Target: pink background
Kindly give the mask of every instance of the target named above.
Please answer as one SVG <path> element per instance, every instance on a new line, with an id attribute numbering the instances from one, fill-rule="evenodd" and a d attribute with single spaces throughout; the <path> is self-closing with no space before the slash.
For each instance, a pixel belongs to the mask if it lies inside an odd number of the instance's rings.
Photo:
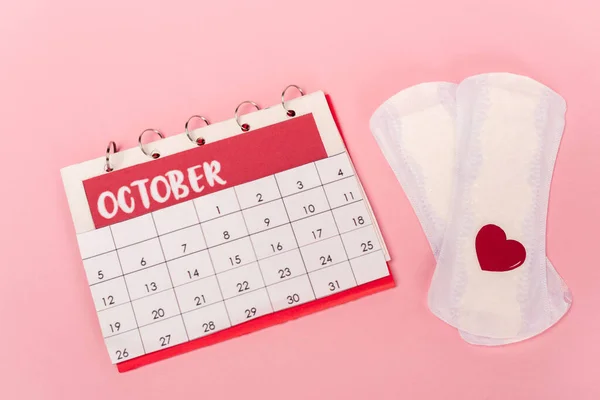
<path id="1" fill-rule="evenodd" d="M 600 149 L 598 97 L 600 90 L 599 6 L 593 0 L 537 0 L 371 1 L 353 4 L 349 1 L 154 1 L 53 1 L 3 1 L 0 5 L 0 125 L 2 129 L 0 164 L 2 170 L 0 292 L 0 398 L 5 399 L 291 399 L 416 399 L 420 398 L 503 399 L 598 399 L 600 370 L 598 234 L 595 227 L 600 225 Z M 295 82 L 309 91 L 321 89 L 330 94 L 349 148 L 378 217 L 393 258 L 392 266 L 398 285 L 395 289 L 298 320 L 120 375 L 109 363 L 89 294 L 59 173 L 61 167 L 102 155 L 110 138 L 124 148 L 134 146 L 140 130 L 154 126 L 169 134 L 180 133 L 189 115 L 199 112 L 214 121 L 230 118 L 237 103 L 250 98 L 265 106 L 275 104 L 284 85 Z M 473 73 L 506 70 L 529 75 L 555 88 L 568 102 L 567 126 L 557 162 L 549 210 L 548 254 L 574 293 L 575 303 L 566 318 L 550 331 L 530 341 L 501 348 L 480 348 L 463 343 L 455 330 L 435 318 L 426 308 L 426 295 L 434 261 L 419 224 L 368 129 L 369 116 L 383 100 L 403 88 L 426 80 L 459 80 Z"/>

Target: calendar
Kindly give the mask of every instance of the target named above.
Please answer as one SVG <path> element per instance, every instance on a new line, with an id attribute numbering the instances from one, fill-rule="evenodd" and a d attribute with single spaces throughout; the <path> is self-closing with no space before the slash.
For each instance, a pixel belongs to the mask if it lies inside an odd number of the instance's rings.
<path id="1" fill-rule="evenodd" d="M 289 101 L 284 104 L 244 115 L 244 130 L 236 119 L 206 126 L 193 132 L 202 142 L 192 142 L 185 133 L 149 143 L 154 149 L 150 155 L 135 148 L 112 154 L 108 169 L 108 155 L 62 169 L 61 173 L 76 232 L 77 241 L 102 336 L 111 362 L 124 371 L 292 319 L 390 287 L 394 285 L 387 263 L 390 258 L 373 213 L 331 113 L 324 92 L 315 92 Z M 294 109 L 293 117 L 283 109 Z"/>

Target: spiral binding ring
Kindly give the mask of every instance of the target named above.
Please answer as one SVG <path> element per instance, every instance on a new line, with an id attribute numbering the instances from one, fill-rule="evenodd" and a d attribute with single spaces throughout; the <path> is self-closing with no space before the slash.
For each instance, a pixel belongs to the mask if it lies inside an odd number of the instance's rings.
<path id="1" fill-rule="evenodd" d="M 210 125 L 209 121 L 204 117 L 199 115 L 194 115 L 189 118 L 185 124 L 185 131 L 188 138 L 191 142 L 195 143 L 200 146 L 205 144 L 205 139 L 201 137 L 196 138 L 196 139 L 192 138 L 190 131 L 188 130 L 188 126 L 190 122 L 193 118 L 198 118 L 203 120 L 206 125 L 206 126 Z"/>
<path id="2" fill-rule="evenodd" d="M 285 104 L 285 95 L 288 90 L 288 89 L 293 88 L 297 89 L 300 92 L 301 96 L 304 96 L 304 92 L 299 86 L 292 84 L 286 87 L 283 91 L 281 95 L 281 104 L 283 108 L 286 112 L 287 116 L 292 117 L 296 116 L 296 112 L 292 109 L 288 109 Z"/>
<path id="3" fill-rule="evenodd" d="M 246 132 L 250 130 L 250 125 L 246 123 L 242 124 L 240 122 L 240 117 L 238 113 L 241 106 L 245 104 L 249 104 L 253 105 L 256 109 L 256 110 L 260 110 L 260 106 L 256 103 L 252 101 L 243 101 L 236 107 L 234 115 L 235 117 L 236 122 L 243 132 Z"/>
<path id="4" fill-rule="evenodd" d="M 108 145 L 106 150 L 105 161 L 105 172 L 110 172 L 114 170 L 114 169 L 111 163 L 110 164 L 111 148 L 113 154 L 117 152 L 117 149 L 116 144 L 114 141 L 110 141 Z"/>
<path id="5" fill-rule="evenodd" d="M 160 157 L 160 153 L 156 150 L 152 150 L 150 153 L 146 151 L 142 142 L 142 138 L 145 133 L 149 131 L 155 133 L 162 139 L 166 138 L 164 136 L 159 130 L 150 128 L 149 129 L 145 129 L 139 136 L 138 140 L 138 144 L 143 154 L 154 159 L 156 159 Z"/>

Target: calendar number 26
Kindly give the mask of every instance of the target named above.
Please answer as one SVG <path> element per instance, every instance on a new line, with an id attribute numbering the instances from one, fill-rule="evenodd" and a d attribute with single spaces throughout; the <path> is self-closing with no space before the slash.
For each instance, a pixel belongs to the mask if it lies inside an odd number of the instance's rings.
<path id="1" fill-rule="evenodd" d="M 123 348 L 123 350 L 116 350 L 115 355 L 116 353 L 117 359 L 117 360 L 121 360 L 125 359 L 129 357 L 129 354 L 126 348 Z"/>

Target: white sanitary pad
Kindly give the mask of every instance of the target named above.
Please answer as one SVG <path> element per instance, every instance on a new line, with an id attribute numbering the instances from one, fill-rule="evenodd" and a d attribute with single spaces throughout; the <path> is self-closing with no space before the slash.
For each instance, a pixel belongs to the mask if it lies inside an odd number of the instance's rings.
<path id="1" fill-rule="evenodd" d="M 563 316 L 571 305 L 570 293 L 553 267 L 545 258 L 545 224 L 549 185 L 564 121 L 565 102 L 555 93 L 531 79 L 509 74 L 490 74 L 469 78 L 459 85 L 440 82 L 422 84 L 402 91 L 384 103 L 371 118 L 371 129 L 415 210 L 435 255 L 439 260 L 430 289 L 429 302 L 432 312 L 461 331 L 462 338 L 474 344 L 497 345 L 523 340 L 545 330 Z M 501 229 L 518 242 L 504 240 Z M 486 227 L 476 241 L 480 229 L 489 224 L 496 225 Z"/>

